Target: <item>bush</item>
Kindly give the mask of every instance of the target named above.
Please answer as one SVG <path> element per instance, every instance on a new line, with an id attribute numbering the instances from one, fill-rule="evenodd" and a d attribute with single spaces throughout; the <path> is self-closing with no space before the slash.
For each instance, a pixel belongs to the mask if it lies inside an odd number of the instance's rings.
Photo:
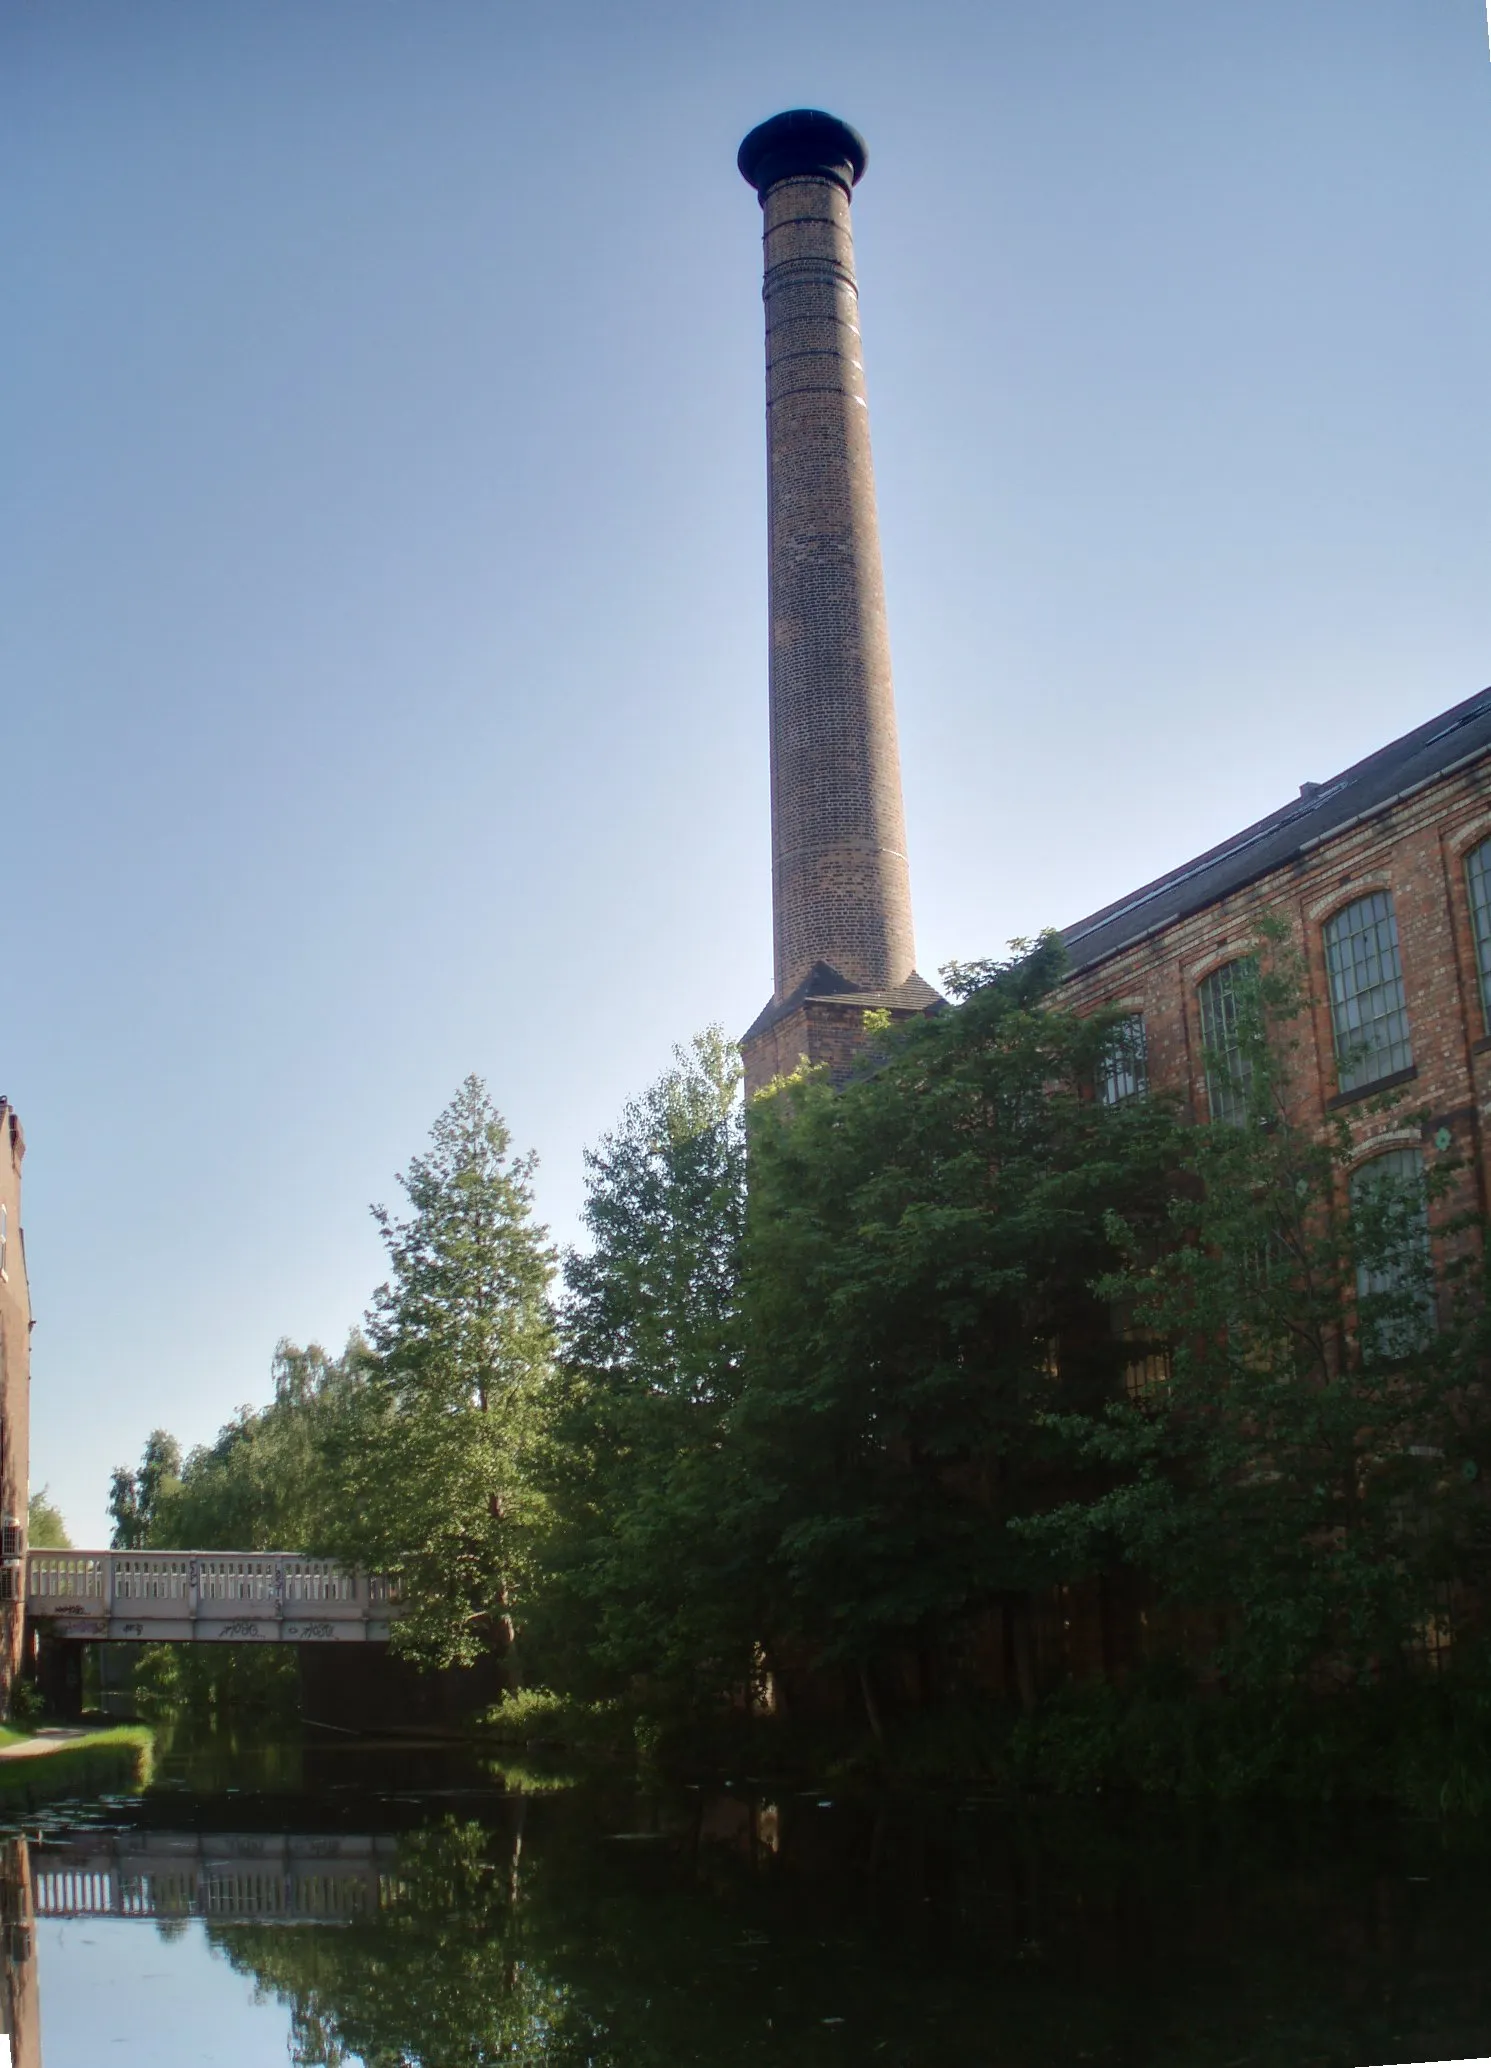
<path id="1" fill-rule="evenodd" d="M 1106 1685 L 1065 1691 L 1013 1726 L 1008 1744 L 1011 1777 L 1024 1786 L 1069 1796 L 1104 1791 L 1226 1802 L 1267 1796 L 1294 1801 L 1383 1800 L 1426 1814 L 1481 1814 L 1491 1803 L 1491 1683 L 1471 1664 L 1453 1678 L 1318 1695 L 1299 1688 L 1272 1693 L 1206 1693 L 1150 1679 L 1119 1689 Z"/>
<path id="2" fill-rule="evenodd" d="M 481 1720 L 484 1737 L 497 1744 L 598 1753 L 619 1753 L 632 1743 L 632 1729 L 618 1701 L 585 1702 L 538 1687 L 513 1690 L 485 1712 Z"/>

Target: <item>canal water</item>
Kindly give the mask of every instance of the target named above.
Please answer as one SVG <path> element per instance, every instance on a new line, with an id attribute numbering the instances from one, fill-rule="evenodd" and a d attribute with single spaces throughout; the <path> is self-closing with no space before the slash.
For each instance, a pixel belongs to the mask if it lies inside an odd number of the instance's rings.
<path id="1" fill-rule="evenodd" d="M 602 2068 L 864 2063 L 903 2068 L 1337 2068 L 1491 2055 L 1491 1845 L 1484 1836 L 1401 1819 L 1292 1814 L 1194 1818 L 1095 1803 L 1025 1808 L 969 1797 L 854 1799 L 766 1787 L 745 1776 L 688 1788 L 496 1770 L 467 1752 L 342 1742 L 167 1753 L 144 1794 L 35 1810 L 0 1839 L 6 2021 L 12 2068 L 481 2068 L 497 2063 Z"/>

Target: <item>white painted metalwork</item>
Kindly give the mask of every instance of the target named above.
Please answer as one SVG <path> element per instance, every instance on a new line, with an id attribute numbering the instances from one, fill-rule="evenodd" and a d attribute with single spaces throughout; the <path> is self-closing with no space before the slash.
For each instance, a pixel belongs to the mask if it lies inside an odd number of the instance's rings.
<path id="1" fill-rule="evenodd" d="M 205 1551 L 35 1551 L 26 1558 L 26 1603 L 31 1618 L 57 1636 L 130 1641 L 340 1642 L 385 1641 L 398 1607 L 398 1584 L 381 1575 L 365 1575 L 333 1561 L 296 1554 Z"/>
<path id="2" fill-rule="evenodd" d="M 70 1841 L 47 1841 L 31 1851 L 34 1915 L 53 1918 L 101 1916 L 160 1918 L 202 1917 L 214 1922 L 344 1922 L 387 1906 L 397 1897 L 396 1839 L 388 1835 L 252 1833 L 208 1835 L 142 1832 L 86 1833 Z"/>

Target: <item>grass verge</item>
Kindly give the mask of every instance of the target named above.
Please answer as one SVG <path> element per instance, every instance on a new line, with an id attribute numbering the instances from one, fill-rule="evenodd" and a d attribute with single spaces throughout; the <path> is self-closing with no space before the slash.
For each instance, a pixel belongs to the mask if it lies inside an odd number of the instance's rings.
<path id="1" fill-rule="evenodd" d="M 142 1788 L 149 1783 L 153 1766 L 154 1734 L 147 1726 L 125 1725 L 106 1728 L 60 1742 L 55 1750 L 27 1758 L 0 1760 L 0 1814 L 59 1796 L 111 1793 Z M 8 1731 L 5 1742 L 16 1742 L 23 1734 Z"/>

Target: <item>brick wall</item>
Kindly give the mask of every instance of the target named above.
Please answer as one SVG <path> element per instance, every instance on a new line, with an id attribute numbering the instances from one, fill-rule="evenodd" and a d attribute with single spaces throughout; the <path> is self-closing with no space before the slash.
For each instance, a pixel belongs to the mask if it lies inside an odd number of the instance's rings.
<path id="1" fill-rule="evenodd" d="M 1467 856 L 1491 835 L 1491 760 L 1490 755 L 1321 840 L 1266 876 L 1074 975 L 1064 995 L 1081 1010 L 1112 1006 L 1144 1014 L 1151 1086 L 1180 1092 L 1200 1119 L 1208 1115 L 1198 989 L 1206 974 L 1249 950 L 1264 913 L 1283 921 L 1306 960 L 1313 1006 L 1297 1030 L 1293 1118 L 1303 1125 L 1320 1124 L 1328 1113 L 1345 1114 L 1358 1156 L 1420 1138 L 1410 1113 L 1426 1107 L 1429 1138 L 1446 1129 L 1471 1166 L 1461 1198 L 1444 1203 L 1440 1213 L 1487 1201 L 1483 1119 L 1491 1105 L 1491 1041 L 1478 976 L 1466 871 Z M 1411 1072 L 1402 1073 L 1398 1111 L 1372 1112 L 1373 1085 L 1341 1092 L 1329 1003 L 1324 928 L 1335 913 L 1373 890 L 1389 893 L 1396 916 L 1412 1055 Z"/>
<path id="2" fill-rule="evenodd" d="M 747 1096 L 763 1089 L 777 1078 L 791 1075 L 803 1064 L 825 1067 L 831 1082 L 841 1086 L 852 1073 L 865 1051 L 865 1002 L 810 998 L 742 1045 Z M 904 1011 L 892 1011 L 893 1020 L 912 1016 Z"/>

